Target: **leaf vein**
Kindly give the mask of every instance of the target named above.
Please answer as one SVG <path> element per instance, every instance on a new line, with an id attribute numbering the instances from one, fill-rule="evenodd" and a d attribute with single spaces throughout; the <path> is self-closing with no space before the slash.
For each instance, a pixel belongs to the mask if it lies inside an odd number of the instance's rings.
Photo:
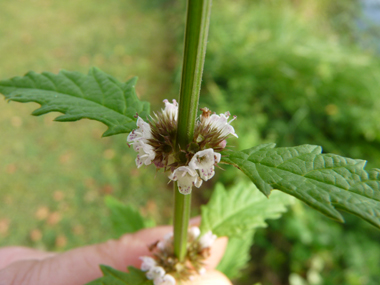
<path id="1" fill-rule="evenodd" d="M 54 91 L 58 92 L 58 89 L 56 83 L 50 78 L 45 74 L 44 73 L 40 74 L 40 75 L 45 78 L 50 82 L 52 83 L 55 89 Z M 73 96 L 77 97 L 75 95 L 71 95 Z"/>
<path id="2" fill-rule="evenodd" d="M 43 89 L 37 88 L 27 87 L 23 87 L 21 88 L 16 88 L 19 89 L 32 89 L 41 91 L 46 92 L 54 92 L 59 94 L 60 95 L 65 96 L 69 96 L 67 95 L 80 99 L 84 100 L 89 101 L 96 104 L 106 108 L 124 116 L 125 116 L 126 119 L 130 119 L 131 121 L 133 120 L 127 117 L 122 113 L 117 110 L 114 109 L 108 106 L 102 105 L 102 104 L 87 97 L 84 98 L 78 97 L 74 95 L 67 93 L 63 93 L 56 91 Z"/>
<path id="3" fill-rule="evenodd" d="M 371 197 L 367 197 L 369 196 L 362 194 L 364 193 L 356 192 L 349 190 L 353 187 L 351 187 L 347 189 L 335 184 L 330 183 L 326 181 L 319 180 L 315 178 L 311 177 L 307 177 L 307 179 L 314 180 L 314 181 L 329 185 L 349 192 L 355 194 L 368 198 L 374 199 L 376 198 Z M 256 163 L 262 165 L 269 168 L 276 168 L 282 171 L 292 174 L 296 176 L 300 176 L 304 177 L 304 175 L 301 175 L 284 169 L 261 163 Z M 323 191 L 328 192 L 328 191 L 322 188 L 321 188 Z M 261 177 L 257 170 L 256 172 L 260 177 L 261 179 Z M 268 184 L 264 179 L 263 181 Z M 248 170 L 247 172 L 249 173 Z M 340 166 L 339 168 L 341 168 Z M 333 169 L 332 167 L 331 169 Z"/>
<path id="4" fill-rule="evenodd" d="M 81 85 L 80 85 L 72 79 L 65 74 L 66 73 L 61 72 L 60 75 L 64 76 L 66 78 L 70 81 L 76 86 L 78 87 L 80 91 L 82 96 L 80 97 L 85 98 L 85 93 L 82 88 Z"/>

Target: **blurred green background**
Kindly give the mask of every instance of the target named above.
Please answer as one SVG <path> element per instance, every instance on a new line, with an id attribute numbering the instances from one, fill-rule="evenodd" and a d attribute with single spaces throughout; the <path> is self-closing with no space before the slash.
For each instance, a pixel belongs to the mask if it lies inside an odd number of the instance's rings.
<path id="1" fill-rule="evenodd" d="M 376 29 L 372 26 L 369 32 L 358 30 L 356 23 L 361 16 L 360 3 L 356 1 L 302 0 L 214 0 L 201 98 L 201 104 L 217 112 L 229 111 L 239 118 L 233 123 L 240 139 L 229 141 L 240 149 L 267 142 L 275 142 L 280 146 L 290 146 L 308 143 L 322 145 L 325 151 L 368 160 L 368 167 L 380 167 L 380 59 L 376 53 L 377 47 L 369 40 Z M 106 128 L 99 123 L 87 120 L 71 123 L 58 123 L 53 121 L 57 113 L 35 118 L 28 115 L 38 106 L 34 103 L 22 104 L 0 100 L 0 246 L 23 245 L 48 250 L 66 250 L 76 246 L 103 241 L 113 237 L 104 198 L 109 194 L 140 209 L 146 217 L 153 217 L 160 223 L 170 223 L 172 191 L 166 177 L 156 174 L 153 167 L 144 167 L 137 171 L 134 161 L 135 153 L 125 145 L 126 135 L 100 138 Z M 141 99 L 151 101 L 153 111 L 162 107 L 162 99 L 178 98 L 185 8 L 184 1 L 162 0 L 150 1 L 110 0 L 55 1 L 51 0 L 0 1 L 0 79 L 26 74 L 28 70 L 57 72 L 61 69 L 74 70 L 86 73 L 91 66 L 96 66 L 122 81 L 138 75 L 137 93 Z M 271 222 L 269 228 L 258 231 L 252 251 L 252 261 L 233 284 L 301 284 L 380 284 L 380 231 L 350 215 L 345 215 L 347 224 L 335 223 L 299 202 L 282 219 Z M 199 213 L 199 206 L 207 201 L 215 179 L 194 194 L 194 215 Z M 218 171 L 219 178 L 227 185 L 233 185 L 237 172 L 227 167 L 225 172 Z"/>

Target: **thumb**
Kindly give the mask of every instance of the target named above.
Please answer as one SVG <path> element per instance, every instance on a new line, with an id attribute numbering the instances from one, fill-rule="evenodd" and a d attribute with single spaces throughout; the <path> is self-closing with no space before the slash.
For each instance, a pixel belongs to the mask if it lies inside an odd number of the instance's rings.
<path id="1" fill-rule="evenodd" d="M 102 274 L 99 268 L 99 264 L 105 264 L 120 270 L 124 270 L 129 265 L 138 267 L 141 262 L 137 257 L 150 254 L 147 246 L 156 240 L 161 238 L 172 229 L 168 225 L 151 229 L 142 230 L 134 234 L 128 234 L 117 240 L 111 240 L 104 243 L 74 249 L 60 254 L 52 255 L 47 255 L 47 258 L 40 258 L 41 253 L 32 257 L 30 253 L 28 258 L 19 258 L 0 271 L 0 285 L 10 284 L 25 285 L 41 284 L 69 285 L 84 284 L 101 276 Z"/>

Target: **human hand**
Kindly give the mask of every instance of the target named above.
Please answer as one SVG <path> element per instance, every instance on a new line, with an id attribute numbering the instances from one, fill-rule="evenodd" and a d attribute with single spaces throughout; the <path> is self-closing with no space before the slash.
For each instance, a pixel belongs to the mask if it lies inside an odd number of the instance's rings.
<path id="1" fill-rule="evenodd" d="M 133 234 L 126 234 L 118 240 L 111 240 L 104 243 L 78 248 L 62 253 L 54 253 L 44 252 L 24 247 L 7 247 L 0 249 L 0 285 L 49 285 L 53 284 L 58 285 L 82 285 L 90 281 L 103 276 L 99 268 L 99 264 L 107 265 L 119 270 L 125 270 L 127 266 L 134 266 L 139 268 L 141 261 L 138 257 L 150 255 L 147 246 L 162 238 L 167 233 L 172 231 L 172 227 L 166 226 L 161 226 L 149 229 L 145 229 Z M 184 285 L 231 285 L 232 283 L 221 273 L 214 269 L 222 258 L 227 242 L 227 238 L 219 238 L 213 245 L 211 249 L 211 256 L 206 261 L 205 267 L 207 271 L 205 275 L 195 277 L 192 281 L 181 283 Z"/>

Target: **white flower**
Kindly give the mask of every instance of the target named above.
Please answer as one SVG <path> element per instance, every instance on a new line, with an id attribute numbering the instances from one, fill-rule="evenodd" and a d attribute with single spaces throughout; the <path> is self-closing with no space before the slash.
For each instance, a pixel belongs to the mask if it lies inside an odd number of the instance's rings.
<path id="1" fill-rule="evenodd" d="M 236 119 L 236 115 L 229 122 L 228 119 L 231 113 L 227 112 L 225 114 L 221 114 L 219 115 L 213 114 L 210 116 L 203 118 L 202 119 L 203 124 L 211 126 L 210 127 L 210 129 L 215 129 L 219 131 L 222 137 L 225 137 L 231 134 L 236 137 L 238 137 L 235 132 L 234 128 L 230 125 L 232 121 Z"/>
<path id="2" fill-rule="evenodd" d="M 141 270 L 144 271 L 148 271 L 152 268 L 156 266 L 156 261 L 151 257 L 146 256 L 142 256 L 138 258 L 143 261 L 140 267 Z"/>
<path id="3" fill-rule="evenodd" d="M 174 277 L 168 274 L 167 274 L 162 277 L 161 277 L 154 279 L 154 285 L 175 285 L 176 283 L 176 281 Z"/>
<path id="4" fill-rule="evenodd" d="M 147 140 L 152 138 L 151 132 L 151 128 L 149 124 L 145 122 L 142 118 L 138 117 L 136 125 L 138 126 L 138 128 L 130 133 L 127 138 L 127 141 L 133 143 L 139 140 Z"/>
<path id="5" fill-rule="evenodd" d="M 213 148 L 209 148 L 198 152 L 194 155 L 189 164 L 189 167 L 193 169 L 199 169 L 199 173 L 201 178 L 205 181 L 206 181 L 213 177 L 215 173 L 214 168 L 214 164 L 219 163 L 221 158 L 221 154 L 219 153 L 214 152 Z"/>
<path id="6" fill-rule="evenodd" d="M 163 240 L 159 241 L 157 244 L 157 248 L 161 250 L 161 251 L 165 251 L 170 245 L 171 247 L 172 242 L 173 232 L 169 232 L 164 236 Z"/>
<path id="7" fill-rule="evenodd" d="M 227 144 L 227 142 L 228 141 L 224 140 L 219 143 L 219 148 L 220 146 L 223 150 L 226 146 Z"/>
<path id="8" fill-rule="evenodd" d="M 198 188 L 202 185 L 203 181 L 197 174 L 194 182 L 194 185 Z"/>
<path id="9" fill-rule="evenodd" d="M 213 232 L 209 231 L 208 232 L 201 236 L 200 240 L 199 238 L 199 242 L 201 249 L 207 248 L 211 246 L 217 238 L 217 236 L 211 233 Z"/>
<path id="10" fill-rule="evenodd" d="M 178 103 L 173 98 L 172 102 L 174 103 L 169 103 L 169 102 L 166 98 L 163 102 L 165 103 L 165 109 L 161 111 L 169 116 L 169 117 L 175 119 L 173 120 L 177 120 L 178 114 Z"/>
<path id="11" fill-rule="evenodd" d="M 154 159 L 156 155 L 156 154 L 152 146 L 144 142 L 144 140 L 138 140 L 134 142 L 133 146 L 134 150 L 138 153 L 137 157 L 135 161 L 138 168 L 140 168 L 143 164 L 147 165 L 151 164 Z"/>
<path id="12" fill-rule="evenodd" d="M 153 268 L 152 266 L 146 274 L 146 277 L 150 280 L 157 279 L 163 277 L 164 277 L 165 273 L 166 273 L 164 269 L 165 268 L 163 268 L 159 266 L 154 266 Z"/>
<path id="13" fill-rule="evenodd" d="M 138 128 L 142 132 L 144 140 L 145 139 L 150 139 L 152 137 L 151 134 L 151 128 L 149 124 L 145 122 L 142 118 L 138 117 L 136 124 L 137 124 Z"/>
<path id="14" fill-rule="evenodd" d="M 190 194 L 192 189 L 193 184 L 197 187 L 199 188 L 202 183 L 202 181 L 199 177 L 196 171 L 190 167 L 186 166 L 181 166 L 174 170 L 174 172 L 169 175 L 169 179 L 173 180 L 174 181 L 178 181 L 178 186 L 179 192 L 185 195 Z"/>
<path id="15" fill-rule="evenodd" d="M 151 128 L 149 124 L 139 117 L 138 116 L 137 123 L 138 129 L 134 130 L 128 135 L 127 140 L 129 142 L 133 145 L 134 150 L 138 153 L 137 157 L 135 161 L 138 168 L 142 166 L 143 164 L 147 165 L 151 164 L 154 159 L 156 155 L 153 147 L 149 143 L 148 145 L 148 140 L 152 138 Z"/>
<path id="16" fill-rule="evenodd" d="M 189 237 L 193 239 L 194 240 L 198 238 L 200 234 L 200 229 L 197 227 L 191 227 L 188 231 Z"/>

